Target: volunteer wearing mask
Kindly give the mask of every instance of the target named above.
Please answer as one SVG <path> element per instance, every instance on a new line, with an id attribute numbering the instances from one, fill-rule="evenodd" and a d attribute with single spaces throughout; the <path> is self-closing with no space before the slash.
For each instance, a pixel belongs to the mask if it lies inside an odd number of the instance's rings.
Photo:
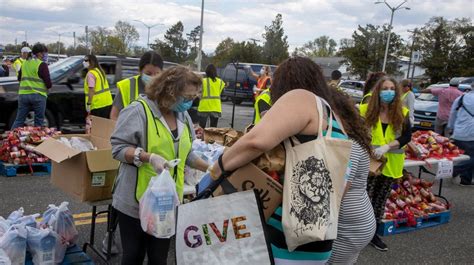
<path id="1" fill-rule="evenodd" d="M 150 82 L 153 77 L 158 75 L 162 71 L 163 67 L 163 60 L 160 55 L 153 51 L 148 51 L 141 56 L 139 64 L 139 75 L 138 75 L 119 81 L 117 85 L 118 90 L 113 102 L 112 109 L 110 113 L 110 119 L 117 120 L 120 111 L 124 108 L 128 106 L 132 102 L 138 98 L 139 94 L 143 94 L 145 90 L 145 86 Z"/>
<path id="2" fill-rule="evenodd" d="M 14 123 L 11 129 L 24 126 L 25 120 L 30 111 L 34 111 L 34 126 L 41 127 L 44 125 L 44 121 L 47 98 L 47 90 L 52 87 L 48 66 L 45 62 L 47 55 L 47 49 L 45 45 L 38 43 L 33 46 L 32 51 L 34 58 L 30 54 L 27 60 L 23 64 L 18 74 L 18 81 L 20 81 L 17 115 Z"/>
<path id="3" fill-rule="evenodd" d="M 13 67 L 18 77 L 18 74 L 20 70 L 22 65 L 27 59 L 31 50 L 29 47 L 23 47 L 21 50 L 21 54 L 19 58 L 13 63 Z"/>
<path id="4" fill-rule="evenodd" d="M 142 264 L 146 253 L 150 264 L 166 264 L 171 239 L 159 239 L 145 233 L 142 229 L 140 223 L 138 202 L 145 191 L 151 178 L 159 174 L 167 165 L 167 160 L 180 159 L 178 167 L 168 169 L 175 180 L 177 192 L 181 202 L 183 198 L 184 172 L 185 165 L 205 172 L 209 165 L 191 150 L 194 137 L 193 125 L 187 111 L 191 107 L 193 100 L 198 96 L 202 83 L 201 77 L 197 75 L 187 68 L 180 66 L 175 66 L 164 71 L 145 88 L 146 95 L 140 95 L 137 101 L 133 102 L 120 113 L 115 130 L 111 138 L 113 157 L 121 162 L 113 192 L 113 206 L 117 212 L 123 249 L 122 264 Z"/>
<path id="5" fill-rule="evenodd" d="M 262 66 L 262 67 L 258 76 L 250 67 L 250 75 L 257 79 L 257 89 L 259 89 L 255 92 L 255 96 L 257 96 L 264 90 L 271 87 L 271 78 L 272 74 L 270 66 Z"/>
<path id="6" fill-rule="evenodd" d="M 403 105 L 410 111 L 409 114 L 410 118 L 411 126 L 413 126 L 415 121 L 414 117 L 414 113 L 415 95 L 412 91 L 412 83 L 409 79 L 405 79 L 401 81 L 400 85 L 403 93 L 402 98 Z"/>
<path id="7" fill-rule="evenodd" d="M 84 86 L 86 108 L 86 112 L 89 114 L 105 118 L 109 118 L 111 107 L 113 101 L 106 75 L 104 71 L 101 67 L 95 55 L 86 55 L 84 59 L 83 64 L 84 68 L 88 69 Z"/>
<path id="8" fill-rule="evenodd" d="M 411 139 L 411 126 L 409 116 L 409 110 L 403 106 L 401 99 L 402 91 L 393 78 L 383 77 L 378 81 L 373 90 L 373 94 L 368 103 L 360 105 L 360 115 L 365 118 L 365 124 L 371 130 L 372 138 L 372 144 L 374 148 L 374 156 L 378 159 L 385 157 L 387 161 L 382 171 L 382 176 L 369 177 L 367 187 L 374 211 L 377 222 L 380 223 L 384 212 L 385 203 L 390 193 L 392 183 L 403 176 L 403 171 L 405 156 L 403 148 Z M 388 249 L 385 243 L 375 234 L 371 244 L 377 249 L 383 251 L 387 251 Z"/>
<path id="9" fill-rule="evenodd" d="M 225 86 L 225 84 L 221 79 L 217 77 L 217 69 L 213 64 L 209 64 L 206 68 L 206 78 L 203 79 L 202 88 L 202 95 L 199 104 L 198 110 L 199 120 L 199 124 L 201 128 L 205 128 L 207 123 L 208 117 L 210 120 L 210 127 L 217 127 L 219 117 L 221 117 L 222 110 L 221 103 L 221 98 L 220 96 Z"/>

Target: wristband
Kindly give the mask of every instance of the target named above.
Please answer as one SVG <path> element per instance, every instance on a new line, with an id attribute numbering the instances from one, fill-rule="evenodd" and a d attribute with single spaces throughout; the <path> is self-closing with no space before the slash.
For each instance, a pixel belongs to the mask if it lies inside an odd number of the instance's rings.
<path id="1" fill-rule="evenodd" d="M 221 154 L 218 158 L 218 164 L 221 171 L 221 176 L 228 177 L 234 172 L 231 171 L 227 171 L 224 169 L 222 160 L 223 154 Z"/>

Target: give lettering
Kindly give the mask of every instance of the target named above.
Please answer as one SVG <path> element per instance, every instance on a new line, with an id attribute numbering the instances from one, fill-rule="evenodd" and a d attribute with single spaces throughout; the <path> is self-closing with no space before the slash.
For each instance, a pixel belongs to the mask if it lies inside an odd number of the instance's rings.
<path id="1" fill-rule="evenodd" d="M 191 248 L 197 248 L 203 245 L 203 236 L 206 242 L 206 245 L 212 245 L 211 237 L 209 231 L 209 226 L 213 232 L 221 243 L 225 243 L 227 239 L 227 234 L 229 223 L 229 219 L 227 219 L 223 220 L 222 230 L 220 230 L 215 223 L 203 224 L 201 225 L 202 231 L 202 236 L 198 227 L 194 225 L 192 225 L 186 228 L 184 234 L 184 240 L 187 246 Z M 244 222 L 247 218 L 244 216 L 239 216 L 230 219 L 231 220 L 235 239 L 241 239 L 251 237 L 251 232 L 241 232 L 247 228 Z"/>

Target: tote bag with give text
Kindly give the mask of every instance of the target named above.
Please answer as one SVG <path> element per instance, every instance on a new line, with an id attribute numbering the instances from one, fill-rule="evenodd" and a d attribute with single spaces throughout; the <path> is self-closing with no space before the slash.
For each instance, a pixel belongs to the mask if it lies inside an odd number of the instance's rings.
<path id="1" fill-rule="evenodd" d="M 345 135 L 346 139 L 335 138 L 331 136 L 333 123 L 333 113 L 328 103 L 316 96 L 317 107 L 319 115 L 319 126 L 317 139 L 304 143 L 299 143 L 295 137 L 285 140 L 286 160 L 283 194 L 283 210 L 282 223 L 288 250 L 292 251 L 297 247 L 311 242 L 336 239 L 337 235 L 338 216 L 345 183 L 344 177 L 349 161 L 351 149 L 351 141 L 347 139 L 347 135 L 342 128 L 342 124 L 336 119 Z M 323 137 L 323 104 L 329 107 L 329 121 L 327 134 Z"/>

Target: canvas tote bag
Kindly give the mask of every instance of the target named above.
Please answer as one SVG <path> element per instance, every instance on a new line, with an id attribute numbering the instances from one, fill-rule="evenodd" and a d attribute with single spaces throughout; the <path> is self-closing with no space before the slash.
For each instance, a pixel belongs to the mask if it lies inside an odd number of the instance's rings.
<path id="1" fill-rule="evenodd" d="M 283 192 L 283 202 L 282 223 L 288 250 L 293 251 L 296 247 L 311 242 L 336 239 L 337 233 L 338 216 L 345 183 L 344 179 L 350 156 L 352 141 L 345 139 L 331 138 L 333 113 L 328 103 L 322 99 L 316 96 L 317 107 L 319 115 L 319 127 L 317 139 L 302 144 L 294 137 L 285 140 L 286 158 L 285 174 Z M 323 136 L 323 104 L 329 107 L 329 122 L 326 136 Z M 342 129 L 342 123 L 336 118 Z"/>

